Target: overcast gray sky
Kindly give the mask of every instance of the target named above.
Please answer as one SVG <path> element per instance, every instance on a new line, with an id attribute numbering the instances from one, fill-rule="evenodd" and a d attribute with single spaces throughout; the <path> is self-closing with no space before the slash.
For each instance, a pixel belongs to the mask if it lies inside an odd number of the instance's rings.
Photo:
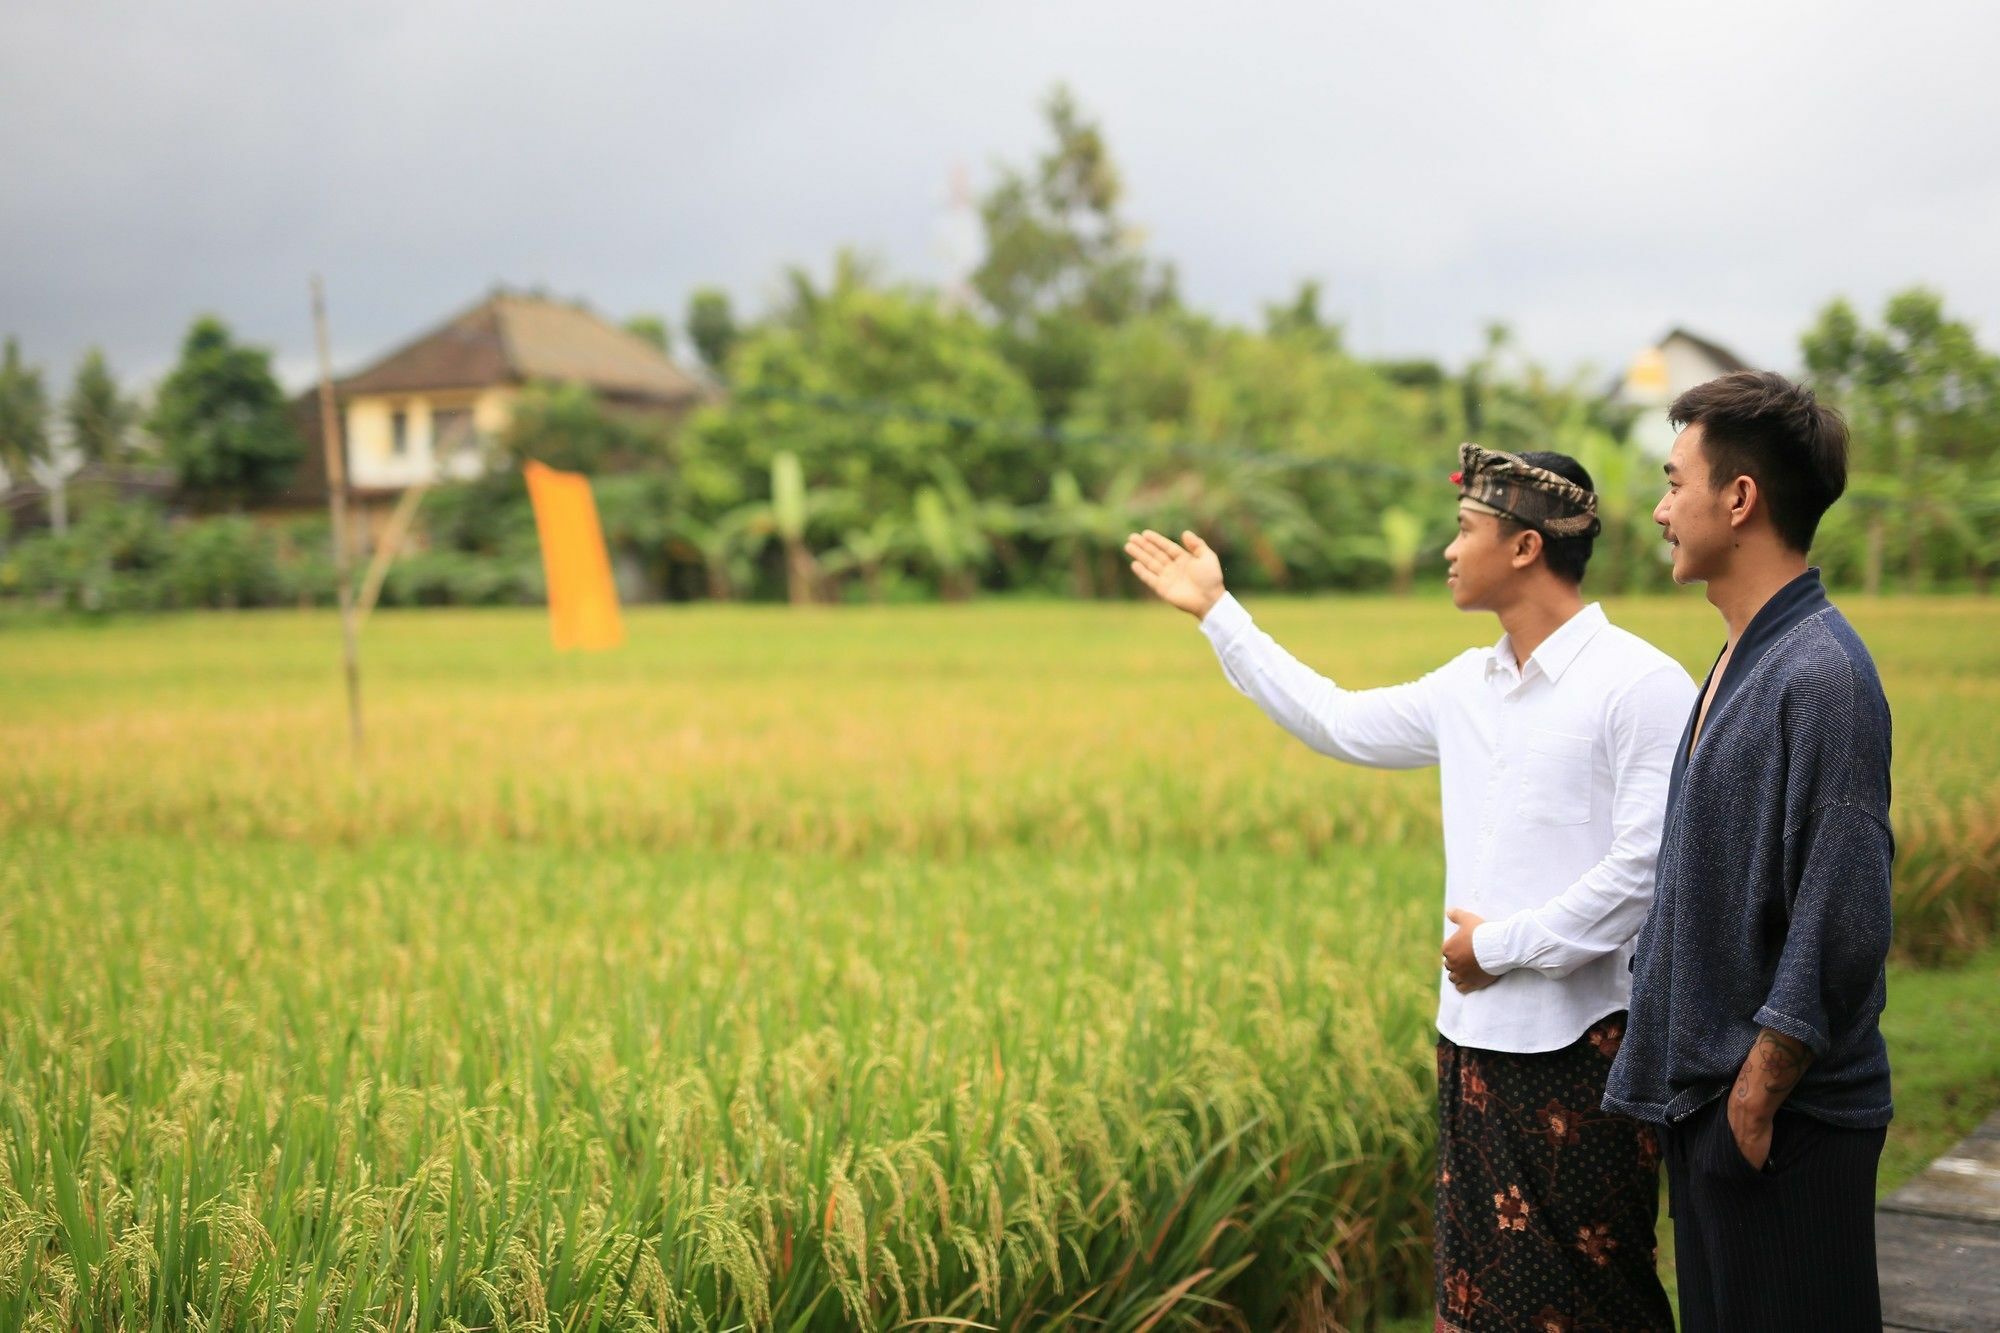
<path id="1" fill-rule="evenodd" d="M 307 275 L 327 276 L 340 368 L 350 369 L 506 282 L 582 297 L 609 316 L 660 310 L 678 325 L 692 287 L 719 283 L 754 312 L 792 262 L 824 269 L 836 246 L 854 244 L 903 277 L 938 281 L 949 176 L 962 163 L 983 188 L 996 160 L 1025 161 L 1042 143 L 1038 104 L 1063 79 L 1104 125 L 1152 251 L 1177 262 L 1189 301 L 1241 320 L 1312 275 L 1362 353 L 1465 358 L 1488 319 L 1506 318 L 1539 360 L 1610 367 L 1676 323 L 1781 369 L 1796 365 L 1796 334 L 1828 297 L 1846 293 L 1872 311 L 1890 290 L 1928 282 L 1992 344 L 2000 334 L 2000 9 L 1974 4 L 1288 4 L 1144 3 L 536 4 L 349 0 L 339 5 L 5 0 L 0 20 L 0 323 L 60 387 L 93 341 L 135 382 L 161 372 L 192 315 L 210 309 L 274 351 L 291 384 L 311 369 Z"/>

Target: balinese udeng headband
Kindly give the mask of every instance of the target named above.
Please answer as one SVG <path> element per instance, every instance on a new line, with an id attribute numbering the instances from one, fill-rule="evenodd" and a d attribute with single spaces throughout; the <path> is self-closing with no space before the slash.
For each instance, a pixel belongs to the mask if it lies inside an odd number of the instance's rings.
<path id="1" fill-rule="evenodd" d="M 1600 530 L 1595 493 L 1545 469 L 1530 465 L 1516 455 L 1467 442 L 1460 445 L 1461 470 L 1450 478 L 1460 486 L 1460 499 L 1481 511 L 1512 518 L 1553 538 L 1593 536 Z"/>

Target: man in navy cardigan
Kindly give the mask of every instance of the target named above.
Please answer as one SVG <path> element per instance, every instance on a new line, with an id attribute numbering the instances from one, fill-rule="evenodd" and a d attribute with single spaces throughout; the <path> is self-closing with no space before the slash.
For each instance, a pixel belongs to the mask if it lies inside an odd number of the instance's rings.
<path id="1" fill-rule="evenodd" d="M 1669 411 L 1680 431 L 1666 465 L 1668 488 L 1654 515 L 1672 548 L 1675 580 L 1703 583 L 1728 632 L 1674 759 L 1654 895 L 1637 943 L 1628 1031 L 1608 1081 L 1605 1107 L 1663 1125 L 1684 1329 L 1879 1329 L 1881 1323 L 1873 1222 L 1875 1174 L 1891 1111 L 1889 1063 L 1879 1026 L 1891 922 L 1890 715 L 1871 656 L 1806 562 L 1817 521 L 1845 489 L 1847 432 L 1839 416 L 1777 374 L 1742 371 L 1684 393 Z"/>

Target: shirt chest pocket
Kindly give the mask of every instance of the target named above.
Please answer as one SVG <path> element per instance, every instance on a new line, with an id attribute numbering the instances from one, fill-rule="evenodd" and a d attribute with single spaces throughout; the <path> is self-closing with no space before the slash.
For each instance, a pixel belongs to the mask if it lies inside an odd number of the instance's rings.
<path id="1" fill-rule="evenodd" d="M 1587 822 L 1591 815 L 1594 785 L 1591 739 L 1537 728 L 1530 733 L 1522 770 L 1521 817 L 1525 822 L 1538 825 L 1575 825 Z"/>

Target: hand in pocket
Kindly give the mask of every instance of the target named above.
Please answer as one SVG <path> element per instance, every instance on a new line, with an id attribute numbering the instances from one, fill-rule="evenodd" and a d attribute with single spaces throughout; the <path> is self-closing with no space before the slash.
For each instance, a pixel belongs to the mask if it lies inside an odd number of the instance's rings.
<path id="1" fill-rule="evenodd" d="M 1736 1150 L 1751 1170 L 1762 1172 L 1770 1157 L 1774 1121 L 1772 1117 L 1760 1114 L 1732 1094 L 1727 1099 L 1726 1123 Z"/>

